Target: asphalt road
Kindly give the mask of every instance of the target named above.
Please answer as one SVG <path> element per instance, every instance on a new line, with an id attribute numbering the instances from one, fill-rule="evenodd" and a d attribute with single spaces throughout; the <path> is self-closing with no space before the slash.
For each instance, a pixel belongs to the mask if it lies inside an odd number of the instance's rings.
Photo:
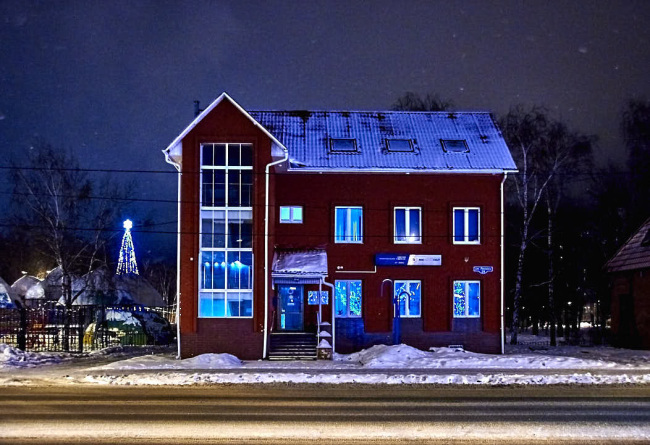
<path id="1" fill-rule="evenodd" d="M 86 385 L 61 386 L 7 386 L 0 388 L 0 443 L 17 444 L 75 443 L 80 444 L 111 444 L 282 443 L 362 444 L 369 443 L 474 443 L 551 444 L 650 443 L 650 388 L 643 386 L 615 387 L 505 387 L 499 388 L 404 386 L 394 387 L 382 386 L 268 385 L 249 386 L 125 387 Z"/>

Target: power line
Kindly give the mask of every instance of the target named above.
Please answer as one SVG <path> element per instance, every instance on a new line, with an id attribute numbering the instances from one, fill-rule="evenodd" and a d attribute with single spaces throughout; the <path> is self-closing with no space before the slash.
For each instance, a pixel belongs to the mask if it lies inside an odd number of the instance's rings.
<path id="1" fill-rule="evenodd" d="M 63 171 L 105 173 L 136 173 L 141 174 L 146 173 L 151 174 L 196 175 L 200 174 L 204 171 L 219 170 L 225 171 L 225 169 L 185 170 L 179 172 L 175 170 L 155 170 L 133 169 L 119 169 L 77 168 L 66 168 L 62 167 L 58 168 L 42 167 L 16 166 L 4 166 L 0 165 L 0 170 L 54 171 Z M 557 176 L 570 176 L 574 177 L 598 175 L 599 176 L 608 175 L 606 176 L 630 175 L 630 171 L 594 171 L 591 172 L 554 173 Z M 328 171 L 328 167 L 318 171 L 309 171 L 293 170 L 290 172 L 269 172 L 269 175 L 286 175 L 290 174 L 301 175 L 334 175 L 342 173 Z M 406 174 L 407 171 L 401 172 L 384 172 L 380 171 L 366 172 L 362 169 L 350 169 L 350 172 L 373 174 L 400 175 Z M 445 170 L 441 169 L 436 170 L 422 169 L 421 174 L 428 174 L 442 173 L 446 174 L 455 173 L 453 169 L 449 169 Z M 243 171 L 248 172 L 252 175 L 265 176 L 266 172 L 256 172 L 252 170 L 235 168 L 232 167 L 228 170 Z M 490 175 L 493 173 L 475 172 L 475 173 L 464 171 L 456 174 L 477 174 Z M 524 174 L 520 172 L 508 172 L 508 176 L 518 176 Z M 408 173 L 419 174 L 420 170 L 408 171 Z"/>
<path id="2" fill-rule="evenodd" d="M 136 230 L 132 229 L 131 233 L 144 234 L 191 235 L 196 236 L 209 235 L 219 237 L 227 238 L 226 233 L 220 233 L 193 231 L 181 231 L 141 230 Z M 269 233 L 268 237 L 297 238 L 325 238 L 329 240 L 334 238 L 332 232 L 318 234 L 310 233 L 283 234 L 273 233 Z M 122 232 L 122 229 L 104 228 L 74 227 L 67 227 L 58 229 L 63 231 L 110 232 Z M 29 229 L 52 229 L 48 226 L 21 224 L 16 224 L 0 223 L 0 227 L 20 228 Z M 451 239 L 455 235 L 449 234 L 419 235 L 423 239 L 435 239 L 444 238 Z M 381 238 L 394 239 L 394 234 L 374 235 L 363 234 L 361 239 L 370 238 Z M 478 238 L 501 238 L 500 234 L 493 235 L 482 232 Z M 419 243 L 403 243 L 395 244 L 396 248 L 400 246 L 413 246 L 422 245 Z M 250 237 L 265 237 L 265 234 L 253 232 Z M 178 222 L 176 221 L 165 222 L 165 223 L 153 224 L 150 226 L 164 225 Z M 556 231 L 555 234 L 571 233 L 573 236 L 573 232 Z M 363 244 L 361 243 L 340 243 L 346 245 Z M 473 244 L 466 244 L 471 248 Z"/>

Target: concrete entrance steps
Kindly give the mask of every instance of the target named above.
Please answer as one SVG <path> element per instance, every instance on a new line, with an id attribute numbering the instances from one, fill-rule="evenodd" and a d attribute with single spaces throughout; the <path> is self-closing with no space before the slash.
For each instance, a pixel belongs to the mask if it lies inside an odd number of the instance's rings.
<path id="1" fill-rule="evenodd" d="M 317 344 L 316 335 L 312 333 L 272 333 L 270 337 L 269 352 L 268 356 L 269 360 L 315 360 L 317 357 Z"/>

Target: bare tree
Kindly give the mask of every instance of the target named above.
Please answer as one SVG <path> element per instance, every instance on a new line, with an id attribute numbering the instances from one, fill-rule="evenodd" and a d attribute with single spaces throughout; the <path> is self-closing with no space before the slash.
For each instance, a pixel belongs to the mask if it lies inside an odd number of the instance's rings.
<path id="1" fill-rule="evenodd" d="M 595 138 L 572 132 L 562 123 L 553 121 L 549 129 L 545 156 L 540 159 L 542 163 L 541 168 L 551 177 L 544 192 L 544 197 L 547 213 L 546 217 L 547 221 L 548 295 L 548 301 L 550 332 L 550 346 L 557 346 L 556 333 L 556 311 L 554 287 L 556 277 L 554 260 L 557 248 L 554 238 L 556 227 L 556 218 L 557 212 L 567 192 L 567 187 L 571 184 L 571 180 L 590 170 L 592 166 L 592 144 Z"/>
<path id="2" fill-rule="evenodd" d="M 501 121 L 501 128 L 519 169 L 519 173 L 511 176 L 515 200 L 521 211 L 519 244 L 516 270 L 511 334 L 511 344 L 517 344 L 517 338 L 522 296 L 522 286 L 526 253 L 535 234 L 531 232 L 531 225 L 541 202 L 543 206 L 549 188 L 555 179 L 562 180 L 561 175 L 569 170 L 576 157 L 575 144 L 568 144 L 569 132 L 563 124 L 550 118 L 545 108 L 535 107 L 528 110 L 519 106 L 512 109 Z"/>
<path id="3" fill-rule="evenodd" d="M 399 97 L 392 106 L 392 110 L 399 111 L 445 111 L 449 110 L 453 107 L 453 103 L 448 100 L 441 99 L 438 94 L 429 93 L 423 97 L 416 93 L 410 92 L 406 92 L 403 96 Z"/>
<path id="4" fill-rule="evenodd" d="M 142 264 L 142 274 L 161 295 L 167 305 L 173 305 L 176 300 L 176 266 L 163 261 L 152 263 L 145 260 Z"/>
<path id="5" fill-rule="evenodd" d="M 631 196 L 632 200 L 627 223 L 631 230 L 637 227 L 647 219 L 650 206 L 650 162 L 650 101 L 636 98 L 629 101 L 622 114 L 621 129 L 628 152 L 628 166 L 630 173 Z"/>
<path id="6" fill-rule="evenodd" d="M 65 307 L 70 309 L 83 288 L 73 293 L 72 286 L 73 277 L 84 275 L 106 262 L 105 248 L 110 235 L 116 233 L 107 231 L 117 217 L 118 206 L 115 201 L 121 194 L 107 179 L 102 182 L 90 179 L 87 172 L 80 170 L 77 158 L 69 151 L 55 148 L 50 145 L 42 143 L 30 149 L 27 166 L 15 166 L 13 170 L 14 198 L 17 205 L 14 214 L 14 223 L 23 228 L 25 234 L 41 253 L 62 271 L 61 290 Z M 67 316 L 64 328 L 64 349 L 69 351 L 70 320 Z"/>

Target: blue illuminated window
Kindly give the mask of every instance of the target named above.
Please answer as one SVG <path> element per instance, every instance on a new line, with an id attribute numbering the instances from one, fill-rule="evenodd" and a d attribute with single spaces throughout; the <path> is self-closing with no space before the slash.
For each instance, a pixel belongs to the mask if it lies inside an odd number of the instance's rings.
<path id="1" fill-rule="evenodd" d="M 229 317 L 237 318 L 253 316 L 253 264 L 252 241 L 253 214 L 252 210 L 253 180 L 252 168 L 253 162 L 253 146 L 249 144 L 208 144 L 201 144 L 201 177 L 200 244 L 198 313 L 200 317 Z"/>
<path id="2" fill-rule="evenodd" d="M 362 243 L 363 237 L 363 211 L 361 207 L 335 207 L 335 243 Z"/>
<path id="3" fill-rule="evenodd" d="M 396 280 L 394 283 L 394 297 L 399 299 L 399 303 L 400 317 L 408 318 L 421 317 L 421 281 L 417 280 Z"/>
<path id="4" fill-rule="evenodd" d="M 361 317 L 362 297 L 362 282 L 359 280 L 337 280 L 335 283 L 335 302 L 336 318 Z"/>
<path id="5" fill-rule="evenodd" d="M 417 207 L 395 207 L 394 212 L 394 243 L 413 244 L 418 244 L 422 242 L 421 223 L 421 208 Z"/>
<path id="6" fill-rule="evenodd" d="M 453 281 L 453 316 L 456 318 L 476 318 L 480 317 L 480 281 Z"/>
<path id="7" fill-rule="evenodd" d="M 480 244 L 480 209 L 477 207 L 469 207 L 467 208 L 453 208 L 453 240 L 454 244 Z"/>
<path id="8" fill-rule="evenodd" d="M 280 206 L 280 223 L 303 223 L 303 208 L 300 206 Z"/>

